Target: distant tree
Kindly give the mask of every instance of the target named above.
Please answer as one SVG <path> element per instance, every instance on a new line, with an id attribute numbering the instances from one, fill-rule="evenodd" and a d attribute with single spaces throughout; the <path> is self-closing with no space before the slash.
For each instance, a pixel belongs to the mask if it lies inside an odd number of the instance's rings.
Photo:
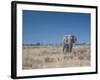
<path id="1" fill-rule="evenodd" d="M 38 42 L 38 43 L 35 44 L 38 46 L 42 45 Z"/>
<path id="2" fill-rule="evenodd" d="M 28 45 L 33 46 L 32 42 L 31 44 Z"/>

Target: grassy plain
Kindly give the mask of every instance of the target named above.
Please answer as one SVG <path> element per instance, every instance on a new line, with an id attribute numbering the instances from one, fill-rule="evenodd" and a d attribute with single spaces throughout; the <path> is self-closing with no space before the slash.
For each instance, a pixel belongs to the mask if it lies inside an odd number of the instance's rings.
<path id="1" fill-rule="evenodd" d="M 71 67 L 77 67 L 88 66 L 92 65 L 90 64 L 91 62 L 91 57 L 90 52 L 91 54 L 90 49 L 90 45 L 76 45 L 78 46 L 74 46 L 72 52 L 70 53 L 63 53 L 62 50 L 62 46 L 23 46 L 22 53 L 22 68 L 25 69 L 36 69 L 51 68 L 56 68 Z"/>

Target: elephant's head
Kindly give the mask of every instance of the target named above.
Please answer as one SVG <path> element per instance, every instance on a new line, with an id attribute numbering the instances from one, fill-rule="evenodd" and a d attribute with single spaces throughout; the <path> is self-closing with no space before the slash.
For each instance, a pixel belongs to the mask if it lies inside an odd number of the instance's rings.
<path id="1" fill-rule="evenodd" d="M 76 36 L 72 35 L 65 35 L 64 37 L 64 41 L 63 39 L 64 43 L 75 43 L 77 40 Z"/>

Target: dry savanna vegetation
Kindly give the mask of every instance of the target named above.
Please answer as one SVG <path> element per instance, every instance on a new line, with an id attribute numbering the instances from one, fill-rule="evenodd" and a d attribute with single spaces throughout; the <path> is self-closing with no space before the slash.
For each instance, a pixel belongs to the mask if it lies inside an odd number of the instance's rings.
<path id="1" fill-rule="evenodd" d="M 90 46 L 88 45 L 76 45 L 78 46 L 74 46 L 72 52 L 70 53 L 63 53 L 62 50 L 62 46 L 23 46 L 22 59 L 22 65 L 23 69 L 36 69 L 51 68 L 56 68 L 71 67 L 77 67 L 88 66 L 92 65 L 89 63 L 91 62 L 90 59 L 91 58 L 90 55 L 91 57 L 90 52 Z"/>

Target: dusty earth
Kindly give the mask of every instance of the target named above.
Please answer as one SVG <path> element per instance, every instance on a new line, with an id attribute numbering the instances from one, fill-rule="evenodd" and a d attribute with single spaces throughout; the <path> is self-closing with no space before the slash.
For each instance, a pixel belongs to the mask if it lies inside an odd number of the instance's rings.
<path id="1" fill-rule="evenodd" d="M 90 46 L 88 45 L 76 45 L 78 46 L 74 46 L 72 52 L 70 53 L 65 53 L 65 55 L 62 51 L 62 46 L 23 46 L 22 59 L 22 68 L 25 69 L 38 69 L 42 68 L 40 69 L 47 68 L 56 68 L 71 67 L 85 66 L 89 66 L 91 65 L 90 62 L 91 62 L 90 59 L 91 61 L 90 57 L 91 59 L 90 50 Z"/>

